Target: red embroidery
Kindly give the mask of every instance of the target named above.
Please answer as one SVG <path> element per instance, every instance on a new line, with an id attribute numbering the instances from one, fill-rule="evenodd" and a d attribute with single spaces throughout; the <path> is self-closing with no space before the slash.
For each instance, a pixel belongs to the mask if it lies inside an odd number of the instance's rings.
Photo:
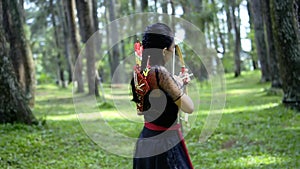
<path id="1" fill-rule="evenodd" d="M 149 64 L 149 56 L 146 69 L 141 73 L 141 69 L 139 65 L 136 65 L 134 68 L 134 78 L 135 90 L 139 101 L 137 104 L 137 110 L 139 111 L 138 114 L 142 114 L 143 110 L 144 100 L 144 96 L 150 91 L 150 87 L 147 81 L 148 72 L 149 72 L 151 68 Z"/>

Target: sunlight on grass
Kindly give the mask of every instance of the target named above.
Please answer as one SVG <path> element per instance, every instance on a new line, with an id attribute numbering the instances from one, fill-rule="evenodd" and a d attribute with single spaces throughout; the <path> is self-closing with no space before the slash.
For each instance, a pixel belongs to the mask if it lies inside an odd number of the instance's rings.
<path id="1" fill-rule="evenodd" d="M 143 117 L 136 114 L 135 114 L 132 116 L 136 118 L 129 119 L 119 112 L 111 110 L 112 111 L 106 111 L 87 113 L 70 114 L 62 115 L 58 115 L 60 114 L 54 115 L 47 115 L 46 118 L 48 120 L 62 121 L 71 120 L 94 120 L 101 119 L 106 121 L 113 120 L 124 120 L 124 122 L 129 120 L 132 121 L 139 122 L 143 122 Z"/>
<path id="2" fill-rule="evenodd" d="M 226 90 L 226 95 L 236 95 L 247 94 L 255 92 L 257 92 L 257 89 L 235 89 L 227 91 Z"/>
<path id="3" fill-rule="evenodd" d="M 279 105 L 279 103 L 268 103 L 266 104 L 260 105 L 256 105 L 246 106 L 235 108 L 226 108 L 224 109 L 224 113 L 237 113 L 242 112 L 257 111 L 270 108 L 275 107 Z"/>
<path id="4" fill-rule="evenodd" d="M 69 115 L 50 115 L 46 116 L 46 119 L 49 120 L 61 121 L 66 120 L 76 120 L 77 119 L 77 115 L 75 114 L 71 114 Z"/>
<path id="5" fill-rule="evenodd" d="M 280 164 L 291 160 L 283 157 L 278 157 L 265 154 L 266 155 L 261 155 L 255 156 L 253 155 L 245 157 L 241 157 L 233 162 L 233 164 L 235 164 L 241 167 L 249 168 L 252 167 L 256 167 L 273 164 L 280 165 Z"/>
<path id="6" fill-rule="evenodd" d="M 230 113 L 248 112 L 258 111 L 261 110 L 275 107 L 279 105 L 279 103 L 268 103 L 266 104 L 258 105 L 254 105 L 242 106 L 235 108 L 230 108 L 226 107 L 222 110 L 216 110 L 212 112 L 210 109 L 201 109 L 201 108 L 205 106 L 200 106 L 200 109 L 199 111 L 194 113 L 194 114 L 201 115 L 215 114 Z"/>
<path id="7" fill-rule="evenodd" d="M 282 130 L 284 130 L 288 131 L 293 130 L 299 130 L 300 132 L 300 126 L 298 127 L 294 126 L 296 127 L 287 127 Z M 299 126 L 299 123 L 298 124 Z"/>

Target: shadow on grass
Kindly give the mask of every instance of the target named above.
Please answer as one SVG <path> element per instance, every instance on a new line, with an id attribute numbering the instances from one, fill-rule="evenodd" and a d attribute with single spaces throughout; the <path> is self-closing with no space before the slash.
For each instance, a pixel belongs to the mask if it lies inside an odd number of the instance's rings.
<path id="1" fill-rule="evenodd" d="M 36 104 L 42 105 L 53 104 L 72 104 L 73 102 L 73 97 L 59 98 L 51 97 L 53 98 L 43 99 L 45 100 L 40 100 L 36 101 Z"/>

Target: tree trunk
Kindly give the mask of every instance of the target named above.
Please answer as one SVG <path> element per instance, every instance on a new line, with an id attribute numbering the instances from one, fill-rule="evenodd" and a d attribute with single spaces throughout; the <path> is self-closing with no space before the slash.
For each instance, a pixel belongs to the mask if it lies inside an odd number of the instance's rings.
<path id="1" fill-rule="evenodd" d="M 225 5 L 224 3 L 226 16 L 227 26 L 227 38 L 228 42 L 227 45 L 228 53 L 230 53 L 230 56 L 233 51 L 233 45 L 232 45 L 234 41 L 233 40 L 233 36 L 231 30 L 232 32 L 232 21 L 233 21 L 232 17 L 233 17 L 231 13 L 230 7 L 231 7 L 229 0 L 225 0 Z"/>
<path id="2" fill-rule="evenodd" d="M 94 26 L 94 30 L 95 32 L 98 31 L 99 27 L 98 28 L 99 23 L 98 18 L 98 12 L 97 11 L 98 7 L 97 0 L 92 0 L 92 15 Z"/>
<path id="3" fill-rule="evenodd" d="M 294 0 L 284 0 L 286 1 L 278 0 L 271 0 L 272 8 L 272 16 L 273 30 L 275 42 L 275 48 L 279 59 L 280 73 L 282 80 L 282 85 L 284 93 L 283 100 L 284 104 L 290 107 L 296 108 L 300 110 L 300 64 L 300 48 L 299 44 L 300 38 L 298 34 L 298 27 L 296 21 L 296 17 L 294 12 Z"/>
<path id="4" fill-rule="evenodd" d="M 161 4 L 162 12 L 166 14 L 168 13 L 168 6 L 167 8 L 168 4 L 168 1 L 162 1 Z M 144 0 L 142 0 L 142 1 L 143 1 Z"/>
<path id="5" fill-rule="evenodd" d="M 218 11 L 217 6 L 214 0 L 211 0 L 213 13 L 214 13 L 213 18 L 213 24 L 214 40 L 214 45 L 215 49 L 217 52 L 218 53 L 224 54 L 226 49 L 225 48 L 225 42 L 222 35 L 220 28 L 219 20 L 217 15 Z M 223 50 L 222 52 L 218 50 L 218 46 L 219 46 L 218 40 L 220 37 L 220 42 L 222 46 Z"/>
<path id="6" fill-rule="evenodd" d="M 132 9 L 135 13 L 136 11 L 136 0 L 131 0 L 131 3 Z"/>
<path id="7" fill-rule="evenodd" d="M 176 12 L 176 8 L 173 0 L 170 1 L 171 7 L 171 12 L 172 10 L 171 15 L 174 16 L 175 16 Z M 171 29 L 175 32 L 176 28 L 175 30 L 176 20 L 174 17 L 171 17 L 171 25 L 172 25 Z"/>
<path id="8" fill-rule="evenodd" d="M 218 13 L 217 4 L 216 5 L 215 0 L 211 0 L 212 8 L 214 14 L 213 15 L 213 19 L 212 23 L 213 27 L 214 45 L 215 51 L 218 53 L 223 55 L 223 57 L 226 50 L 225 47 L 225 42 L 224 40 L 221 32 L 219 20 L 217 14 Z M 218 56 L 214 57 L 213 57 L 215 61 L 214 61 L 217 65 L 218 68 L 220 63 Z M 219 49 L 219 44 L 221 44 L 223 49 L 221 52 Z"/>
<path id="9" fill-rule="evenodd" d="M 252 63 L 253 70 L 259 69 L 258 68 L 257 57 L 254 56 L 254 54 L 256 50 L 255 42 L 255 38 L 254 38 L 251 36 L 250 35 L 251 43 L 251 52 L 250 52 Z M 253 30 L 254 30 L 253 25 L 253 16 L 251 10 L 250 3 L 249 1 L 251 0 L 247 0 L 247 8 L 249 19 L 250 30 L 250 34 L 252 34 Z"/>
<path id="10" fill-rule="evenodd" d="M 148 10 L 148 0 L 141 0 L 141 8 L 142 12 L 147 12 Z"/>
<path id="11" fill-rule="evenodd" d="M 120 54 L 119 49 L 119 45 L 117 44 L 115 44 L 112 49 L 113 50 L 112 53 L 110 65 L 111 65 L 111 78 L 112 78 L 116 69 L 119 64 L 119 56 Z M 118 32 L 118 25 L 116 24 L 114 25 L 113 25 L 111 30 L 110 37 L 113 43 L 114 42 L 118 42 L 119 37 Z M 111 23 L 114 19 L 115 21 L 115 11 L 114 0 L 110 0 L 108 4 L 109 8 L 109 20 Z M 121 77 L 115 77 L 117 80 Z M 117 74 L 114 76 L 118 76 Z"/>
<path id="12" fill-rule="evenodd" d="M 53 26 L 54 32 L 55 43 L 55 47 L 57 50 L 56 58 L 57 60 L 57 72 L 58 84 L 60 84 L 63 86 L 61 87 L 66 87 L 65 84 L 64 73 L 64 69 L 62 63 L 61 52 L 60 47 L 61 45 L 59 36 L 58 31 L 59 33 L 58 29 L 55 16 L 56 16 L 55 9 L 53 2 L 53 0 L 50 0 L 51 19 L 51 21 Z"/>
<path id="13" fill-rule="evenodd" d="M 97 32 L 99 29 L 98 13 L 97 8 L 98 10 L 98 4 L 97 0 L 92 0 L 92 15 L 94 26 L 94 32 Z M 99 32 L 98 32 L 100 36 L 99 38 L 94 38 L 94 42 L 97 47 L 96 49 L 95 47 L 95 52 L 96 56 L 98 56 L 100 55 L 100 51 L 102 43 L 102 34 Z M 99 83 L 101 83 L 99 79 L 99 75 L 97 71 L 97 69 L 95 66 L 95 75 L 96 73 L 95 80 L 95 94 L 98 98 L 100 96 L 99 91 L 99 87 L 98 89 Z"/>
<path id="14" fill-rule="evenodd" d="M 78 30 L 76 26 L 75 15 L 75 1 L 73 0 L 64 0 L 66 1 L 62 1 L 65 3 L 66 7 L 68 22 L 70 31 L 70 35 L 72 47 L 71 49 L 75 59 L 75 66 L 74 79 L 77 83 L 77 91 L 78 93 L 82 93 L 84 92 L 84 88 L 82 76 L 82 58 L 79 58 L 80 48 L 79 43 Z"/>
<path id="15" fill-rule="evenodd" d="M 279 73 L 278 56 L 277 56 L 275 47 L 274 42 L 272 27 L 271 19 L 270 6 L 270 0 L 262 0 L 261 3 L 263 11 L 263 17 L 265 25 L 266 38 L 267 44 L 267 52 L 269 60 L 269 69 L 271 73 L 270 72 L 271 83 L 271 87 L 274 88 L 281 88 L 282 84 L 282 82 Z"/>
<path id="16" fill-rule="evenodd" d="M 84 43 L 86 43 L 88 39 L 94 32 L 94 25 L 92 17 L 92 15 L 90 7 L 91 0 L 88 1 L 84 0 L 76 0 L 76 4 L 79 21 L 81 32 L 82 39 Z M 86 60 L 87 68 L 87 74 L 88 84 L 89 94 L 95 94 L 96 89 L 95 82 L 96 77 L 95 74 L 95 58 L 94 53 L 95 55 L 95 50 L 94 43 L 92 43 L 85 46 L 85 54 L 87 61 Z"/>
<path id="17" fill-rule="evenodd" d="M 239 14 L 239 4 L 235 4 L 237 3 L 235 2 L 234 1 L 231 7 L 232 12 L 231 10 L 232 15 L 233 23 L 235 34 L 235 42 L 234 55 L 235 67 L 234 76 L 237 77 L 241 75 L 241 58 L 240 60 L 241 44 L 240 27 L 240 14 L 237 16 L 235 16 L 235 11 L 237 8 Z"/>
<path id="18" fill-rule="evenodd" d="M 218 49 L 219 47 L 219 39 L 218 41 L 219 37 L 221 42 L 222 36 L 218 36 L 221 35 L 220 29 L 219 26 L 219 21 L 217 15 L 218 11 L 216 7 L 216 4 L 214 0 L 211 0 L 213 14 L 212 25 L 213 29 L 212 27 L 213 33 L 213 40 L 214 48 L 216 52 L 221 53 Z"/>
<path id="19" fill-rule="evenodd" d="M 267 48 L 265 38 L 264 30 L 264 26 L 262 8 L 260 2 L 260 0 L 251 0 L 250 3 L 251 9 L 253 16 L 253 20 L 255 33 L 255 37 L 257 53 L 260 63 L 262 75 L 261 78 L 261 82 L 271 81 L 270 75 L 267 51 L 266 48 Z"/>
<path id="20" fill-rule="evenodd" d="M 15 34 L 19 34 L 24 32 L 22 23 L 20 25 L 18 18 L 22 18 L 17 11 L 21 5 L 15 0 L 5 0 L 0 2 L 0 68 L 1 66 L 0 73 L 0 123 L 15 123 L 36 124 L 37 122 L 30 109 L 27 103 L 27 100 L 24 94 L 24 92 L 19 84 L 11 62 L 11 59 L 9 55 L 9 45 L 13 46 L 10 41 L 5 38 L 7 33 L 4 29 L 4 27 L 8 28 L 13 24 L 19 25 L 18 32 L 14 32 L 15 30 L 11 28 L 10 33 Z M 7 16 L 10 16 L 11 22 L 7 22 Z M 19 38 L 25 39 L 24 34 Z M 24 39 L 23 43 L 27 43 Z M 17 54 L 23 54 L 22 52 Z"/>
<path id="21" fill-rule="evenodd" d="M 66 10 L 62 9 L 67 7 L 63 4 L 63 1 L 61 1 L 58 3 L 59 11 L 59 19 L 63 29 L 63 32 L 64 54 L 67 66 L 68 80 L 68 84 L 69 84 L 73 81 L 72 74 L 73 70 L 73 66 L 72 61 L 70 57 L 70 49 L 69 45 L 70 39 L 69 28 L 67 15 Z"/>
<path id="22" fill-rule="evenodd" d="M 104 27 L 106 28 L 106 46 L 110 47 L 110 33 L 111 33 L 108 27 L 109 26 Z M 111 69 L 112 66 L 112 58 L 111 51 L 109 50 L 107 50 L 107 54 L 110 66 Z M 108 9 L 106 6 L 105 10 L 104 15 L 105 15 L 104 20 L 105 18 L 105 23 L 108 24 L 108 19 L 109 21 L 108 17 L 109 19 L 108 13 Z M 105 5 L 107 6 L 107 5 L 106 3 Z M 104 80 L 103 77 L 102 80 Z M 107 3 L 107 1 L 105 2 Z"/>
<path id="23" fill-rule="evenodd" d="M 9 52 L 16 75 L 21 87 L 25 94 L 26 98 L 30 100 L 29 102 L 31 106 L 34 106 L 35 80 L 35 74 L 34 63 L 32 55 L 31 50 L 27 42 L 25 34 L 23 27 L 24 22 L 22 14 L 22 8 L 21 10 L 22 5 L 16 0 L 10 1 L 4 1 L 3 4 L 5 8 L 3 8 L 4 16 L 4 20 L 5 24 L 4 27 L 6 31 L 6 37 L 10 44 L 10 52 Z"/>

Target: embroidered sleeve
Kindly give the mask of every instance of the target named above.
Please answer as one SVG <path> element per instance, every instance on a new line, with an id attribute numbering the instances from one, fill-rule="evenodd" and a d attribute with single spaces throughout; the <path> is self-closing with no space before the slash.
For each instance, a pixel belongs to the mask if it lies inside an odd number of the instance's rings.
<path id="1" fill-rule="evenodd" d="M 173 101 L 177 101 L 183 94 L 183 91 L 181 90 L 181 86 L 179 86 L 179 85 L 176 81 L 171 74 L 171 73 L 168 72 L 165 67 L 159 67 L 158 70 L 158 86 L 170 96 L 173 100 Z"/>

